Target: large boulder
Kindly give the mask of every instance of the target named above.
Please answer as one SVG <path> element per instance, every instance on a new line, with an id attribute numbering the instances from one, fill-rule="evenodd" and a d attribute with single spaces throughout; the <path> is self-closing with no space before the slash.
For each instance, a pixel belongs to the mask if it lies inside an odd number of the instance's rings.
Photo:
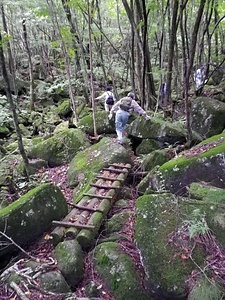
<path id="1" fill-rule="evenodd" d="M 193 182 L 203 181 L 210 182 L 216 187 L 225 188 L 225 182 L 224 178 L 225 170 L 224 158 L 225 148 L 225 133 L 219 134 L 208 139 L 186 152 L 181 153 L 178 157 L 171 160 L 165 163 L 158 168 L 153 169 L 149 173 L 140 183 L 138 187 L 139 192 L 146 192 L 146 190 L 153 190 L 155 191 L 166 190 L 176 194 L 185 194 L 189 185 Z"/>
<path id="2" fill-rule="evenodd" d="M 178 142 L 185 142 L 186 140 L 186 129 L 180 124 L 182 123 L 173 123 L 166 121 L 159 117 L 151 117 L 151 119 L 147 121 L 142 116 L 138 116 L 133 122 L 128 125 L 127 130 L 127 134 L 137 138 L 146 139 L 153 139 L 157 140 L 161 142 L 166 142 L 172 144 Z"/>
<path id="3" fill-rule="evenodd" d="M 97 131 L 98 134 L 110 134 L 115 132 L 115 128 L 114 121 L 108 119 L 108 113 L 102 110 L 100 110 L 95 112 L 96 131 Z M 78 127 L 86 133 L 92 135 L 94 134 L 94 126 L 92 113 L 88 115 L 83 117 L 78 123 Z"/>
<path id="4" fill-rule="evenodd" d="M 57 262 L 57 266 L 59 270 L 60 270 L 67 282 L 69 286 L 74 287 L 78 285 L 78 284 L 81 280 L 83 276 L 83 269 L 84 265 L 83 260 L 83 253 L 80 244 L 75 240 L 69 240 L 59 243 L 53 252 L 53 258 L 55 258 Z"/>
<path id="5" fill-rule="evenodd" d="M 99 245 L 93 250 L 93 259 L 94 265 L 100 276 L 111 292 L 117 300 L 123 300 L 127 299 L 132 300 L 140 299 L 144 300 L 150 299 L 146 293 L 144 289 L 140 284 L 141 278 L 139 274 L 136 270 L 134 263 L 130 257 L 124 253 L 121 248 L 117 243 L 111 242 L 107 242 Z"/>
<path id="6" fill-rule="evenodd" d="M 203 138 L 207 138 L 221 133 L 224 130 L 225 126 L 225 104 L 220 101 L 216 100 L 212 98 L 204 97 L 199 97 L 192 101 L 192 123 L 191 125 L 193 130 L 200 134 Z"/>
<path id="7" fill-rule="evenodd" d="M 79 197 L 79 195 L 85 192 L 89 189 L 90 185 L 97 174 L 103 167 L 107 167 L 109 163 L 128 163 L 133 165 L 131 158 L 128 151 L 121 145 L 117 143 L 112 139 L 105 137 L 99 142 L 89 147 L 82 151 L 78 152 L 70 163 L 67 176 L 69 185 L 76 187 L 74 191 L 74 197 Z"/>
<path id="8" fill-rule="evenodd" d="M 90 146 L 90 142 L 83 132 L 79 129 L 73 129 L 75 128 L 67 129 L 57 132 L 51 137 L 33 146 L 30 150 L 28 154 L 28 158 L 38 158 L 47 161 L 50 167 L 58 166 L 66 163 L 70 162 L 77 152 Z"/>
<path id="9" fill-rule="evenodd" d="M 211 199 L 211 201 L 203 201 L 177 197 L 171 194 L 158 194 L 146 195 L 139 197 L 136 202 L 137 216 L 135 226 L 135 239 L 137 246 L 140 251 L 145 272 L 145 286 L 149 293 L 149 299 L 169 299 L 178 300 L 187 299 L 188 289 L 188 280 L 191 279 L 191 275 L 200 270 L 205 270 L 205 274 L 209 279 L 213 276 L 213 282 L 220 280 L 213 274 L 207 261 L 210 254 L 214 255 L 215 248 L 212 253 L 207 253 L 204 242 L 212 246 L 213 237 L 210 241 L 210 234 L 209 230 L 212 230 L 216 238 L 217 245 L 222 245 L 224 248 L 224 237 L 225 229 L 224 225 L 225 217 L 223 212 L 225 200 L 224 203 L 219 203 Z"/>
<path id="10" fill-rule="evenodd" d="M 10 241 L 12 241 L 21 246 L 31 242 L 51 226 L 53 220 L 61 220 L 67 213 L 67 203 L 62 193 L 58 187 L 52 184 L 46 183 L 34 188 L 14 202 L 1 210 L 0 211 L 0 231 L 6 235 L 9 239 L 0 234 L 0 259 L 6 254 L 19 249 Z"/>

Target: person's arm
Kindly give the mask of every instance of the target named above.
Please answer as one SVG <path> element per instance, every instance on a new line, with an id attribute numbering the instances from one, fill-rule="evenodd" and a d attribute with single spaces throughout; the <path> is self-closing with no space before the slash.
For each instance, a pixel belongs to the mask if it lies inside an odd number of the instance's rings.
<path id="1" fill-rule="evenodd" d="M 134 111 L 135 111 L 140 115 L 144 116 L 146 119 L 147 120 L 151 119 L 150 118 L 147 114 L 145 110 L 141 108 L 141 106 L 134 100 L 132 100 L 131 107 Z"/>
<path id="2" fill-rule="evenodd" d="M 121 100 L 120 100 L 114 104 L 111 109 L 110 112 L 111 113 L 115 112 L 119 107 L 121 103 Z"/>
<path id="3" fill-rule="evenodd" d="M 121 100 L 120 100 L 114 104 L 111 109 L 110 112 L 109 117 L 108 115 L 109 120 L 112 119 L 113 115 L 113 113 L 117 110 L 118 110 L 119 107 L 121 103 Z"/>
<path id="4" fill-rule="evenodd" d="M 95 100 L 101 100 L 106 98 L 106 92 L 103 93 L 103 94 L 95 98 Z"/>

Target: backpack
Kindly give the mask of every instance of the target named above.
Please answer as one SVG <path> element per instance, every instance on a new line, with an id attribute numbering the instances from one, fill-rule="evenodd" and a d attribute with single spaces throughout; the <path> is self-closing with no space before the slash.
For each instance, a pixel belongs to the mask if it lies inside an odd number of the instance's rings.
<path id="1" fill-rule="evenodd" d="M 129 97 L 125 97 L 121 99 L 121 101 L 120 108 L 125 111 L 129 111 L 129 110 L 131 106 L 132 100 L 133 99 Z"/>
<path id="2" fill-rule="evenodd" d="M 113 96 L 110 95 L 110 97 L 109 95 L 106 101 L 106 104 L 111 105 L 115 104 L 114 103 L 114 99 Z"/>

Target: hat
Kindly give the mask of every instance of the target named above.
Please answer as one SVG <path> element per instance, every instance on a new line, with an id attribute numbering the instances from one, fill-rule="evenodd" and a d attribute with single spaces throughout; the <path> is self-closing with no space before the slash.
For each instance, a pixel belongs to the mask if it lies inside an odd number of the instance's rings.
<path id="1" fill-rule="evenodd" d="M 106 86 L 105 89 L 106 91 L 110 91 L 112 89 L 108 86 Z"/>
<path id="2" fill-rule="evenodd" d="M 135 98 L 135 94 L 133 92 L 129 92 L 127 96 L 133 99 Z"/>

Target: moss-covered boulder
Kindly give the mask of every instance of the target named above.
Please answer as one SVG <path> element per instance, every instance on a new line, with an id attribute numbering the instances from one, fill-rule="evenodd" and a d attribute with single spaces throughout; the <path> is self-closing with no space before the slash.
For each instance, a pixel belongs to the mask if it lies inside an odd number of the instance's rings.
<path id="1" fill-rule="evenodd" d="M 153 151 L 144 157 L 142 162 L 141 164 L 141 168 L 147 171 L 148 171 L 152 170 L 155 166 L 159 165 L 159 166 L 170 160 L 171 158 L 168 153 L 165 149 L 160 149 L 162 150 L 157 150 Z"/>
<path id="2" fill-rule="evenodd" d="M 204 216 L 207 225 L 212 230 L 216 237 L 218 244 L 224 246 L 223 238 L 225 227 L 223 227 L 222 222 L 218 223 L 219 217 L 225 220 L 224 211 L 224 204 L 217 204 L 212 201 L 203 201 L 174 197 L 176 196 L 170 194 L 140 196 L 136 201 L 137 215 L 135 229 L 135 240 L 140 251 L 146 275 L 146 286 L 150 294 L 154 296 L 153 299 L 187 299 L 187 288 L 186 283 L 193 270 L 196 270 L 196 265 L 203 269 L 205 265 L 206 254 L 202 243 L 197 243 L 191 238 L 190 240 L 191 232 L 186 231 L 186 220 L 192 220 L 193 213 L 199 210 L 199 215 Z M 197 217 L 192 224 L 197 226 Z M 207 274 L 209 277 L 210 271 Z"/>
<path id="3" fill-rule="evenodd" d="M 69 99 L 65 99 L 57 108 L 57 113 L 60 117 L 64 117 L 65 118 L 71 115 L 72 111 L 71 107 L 71 103 Z"/>
<path id="4" fill-rule="evenodd" d="M 225 133 L 212 137 L 194 147 L 189 151 L 181 154 L 177 157 L 165 163 L 158 168 L 153 169 L 139 184 L 138 189 L 142 193 L 149 189 L 158 190 L 165 189 L 173 193 L 181 194 L 185 194 L 189 185 L 194 182 L 203 181 L 210 182 L 215 186 L 221 188 L 225 188 L 224 176 L 225 172 L 224 156 L 225 150 Z"/>
<path id="5" fill-rule="evenodd" d="M 224 130 L 225 126 L 225 104 L 220 101 L 216 100 L 212 98 L 204 97 L 199 97 L 192 101 L 192 129 L 199 133 L 203 138 L 207 138 L 221 133 Z"/>
<path id="6" fill-rule="evenodd" d="M 56 133 L 51 137 L 33 146 L 30 150 L 28 154 L 29 158 L 38 158 L 43 159 L 48 162 L 49 166 L 53 167 L 54 166 L 58 166 L 70 162 L 77 152 L 86 148 L 90 146 L 90 142 L 81 130 L 72 128 L 70 129 L 65 129 L 61 131 Z"/>
<path id="7" fill-rule="evenodd" d="M 148 154 L 156 150 L 160 149 L 160 143 L 157 141 L 153 139 L 143 139 L 141 143 L 138 146 L 135 151 L 135 154 L 138 156 L 145 154 Z"/>
<path id="8" fill-rule="evenodd" d="M 123 211 L 123 212 L 116 214 L 113 215 L 106 223 L 106 229 L 108 234 L 109 234 L 120 231 L 123 227 L 126 222 L 127 222 L 129 218 L 132 214 L 130 211 Z"/>
<path id="9" fill-rule="evenodd" d="M 40 275 L 39 279 L 42 290 L 43 289 L 50 292 L 55 293 L 67 293 L 71 292 L 70 288 L 62 274 L 58 271 L 50 271 L 52 272 L 47 272 Z"/>
<path id="10" fill-rule="evenodd" d="M 205 182 L 199 183 L 195 183 L 197 182 L 190 184 L 190 186 L 188 189 L 189 194 L 192 199 L 195 199 L 207 201 L 213 201 L 225 204 L 225 189 L 223 189 L 212 186 L 208 183 L 203 183 Z"/>
<path id="11" fill-rule="evenodd" d="M 108 113 L 103 110 L 100 110 L 95 112 L 96 130 L 98 134 L 108 134 L 113 133 L 115 132 L 115 128 L 114 121 L 108 119 Z M 78 128 L 79 128 L 86 133 L 92 135 L 94 134 L 94 129 L 93 118 L 92 114 L 90 114 L 88 115 L 83 117 L 78 123 Z"/>
<path id="12" fill-rule="evenodd" d="M 180 123 L 172 123 L 168 121 L 166 121 L 161 118 L 157 117 L 152 117 L 150 120 L 146 121 L 142 116 L 138 116 L 127 128 L 127 133 L 132 136 L 144 139 L 157 139 L 161 137 L 167 138 L 169 142 L 169 140 L 173 143 L 177 142 L 178 141 L 182 141 L 180 142 L 186 141 L 186 130 L 182 124 Z"/>
<path id="13" fill-rule="evenodd" d="M 67 213 L 67 203 L 62 193 L 58 187 L 52 184 L 46 183 L 34 188 L 14 202 L 1 210 L 0 211 L 0 231 L 3 232 L 11 239 L 20 246 L 29 243 L 51 226 L 53 220 L 61 220 Z M 17 249 L 8 239 L 0 235 L 0 257 L 2 258 L 5 254 Z M 7 247 L 4 245 L 6 241 Z"/>
<path id="14" fill-rule="evenodd" d="M 140 299 L 144 300 L 150 299 L 141 285 L 141 278 L 138 273 L 133 262 L 129 256 L 122 252 L 122 250 L 118 244 L 113 242 L 108 242 L 98 245 L 93 251 L 93 259 L 94 265 L 101 278 L 107 286 L 111 292 L 117 300 L 133 300 Z"/>
<path id="15" fill-rule="evenodd" d="M 190 292 L 188 296 L 188 300 L 219 300 L 219 299 L 223 300 L 225 295 L 225 291 L 223 285 L 222 287 L 222 283 L 220 284 L 211 280 L 210 280 L 203 275 L 195 282 L 195 283 Z"/>
<path id="16" fill-rule="evenodd" d="M 97 143 L 86 149 L 82 151 L 78 152 L 71 162 L 70 162 L 67 176 L 68 178 L 68 182 L 70 186 L 76 186 L 74 193 L 75 198 L 81 194 L 88 191 L 90 185 L 97 174 L 102 168 L 108 166 L 109 163 L 128 163 L 133 165 L 131 158 L 127 150 L 123 146 L 118 144 L 112 139 L 105 137 Z"/>
<path id="17" fill-rule="evenodd" d="M 56 259 L 58 268 L 61 272 L 69 285 L 69 286 L 74 287 L 78 285 L 78 284 L 81 280 L 83 276 L 83 265 L 84 267 L 83 258 L 83 253 L 81 247 L 77 241 L 75 240 L 68 240 L 63 242 L 59 243 L 53 252 L 52 256 Z"/>
<path id="18" fill-rule="evenodd" d="M 4 138 L 8 136 L 10 132 L 10 131 L 6 126 L 2 125 L 0 127 L 0 138 Z"/>

